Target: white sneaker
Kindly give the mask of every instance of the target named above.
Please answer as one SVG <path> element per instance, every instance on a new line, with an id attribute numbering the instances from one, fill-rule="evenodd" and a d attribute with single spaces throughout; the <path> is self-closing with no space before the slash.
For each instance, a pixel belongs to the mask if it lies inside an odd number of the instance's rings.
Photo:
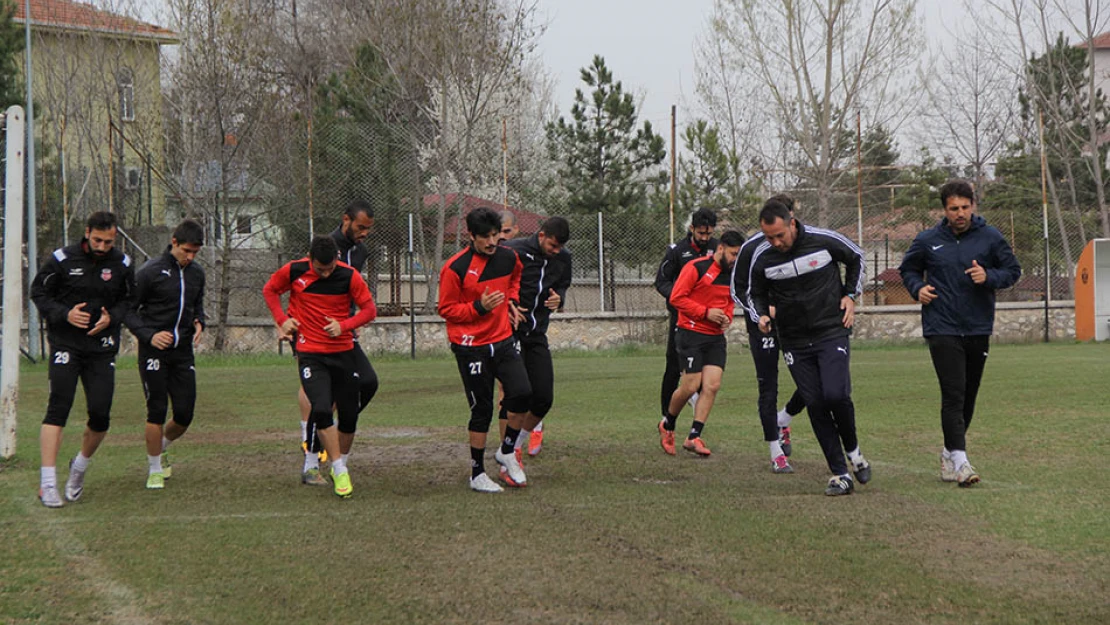
<path id="1" fill-rule="evenodd" d="M 953 482 L 957 481 L 957 473 L 955 465 L 950 456 L 945 455 L 944 451 L 940 452 L 941 470 L 941 480 L 945 482 Z"/>
<path id="2" fill-rule="evenodd" d="M 963 487 L 969 487 L 980 482 L 980 477 L 979 475 L 969 462 L 964 462 L 956 473 L 956 481 L 958 486 Z"/>
<path id="3" fill-rule="evenodd" d="M 475 477 L 471 478 L 469 482 L 471 490 L 484 493 L 498 493 L 503 491 L 502 487 L 495 483 L 484 473 L 482 473 Z"/>
<path id="4" fill-rule="evenodd" d="M 85 475 L 85 471 L 78 471 L 73 469 L 71 460 L 70 467 L 70 472 L 65 485 L 65 499 L 73 503 L 79 500 L 83 493 L 83 483 Z"/>
<path id="5" fill-rule="evenodd" d="M 508 476 L 517 486 L 522 487 L 526 485 L 527 479 L 523 470 L 516 458 L 515 453 L 502 454 L 499 447 L 495 455 L 495 459 L 500 465 L 506 469 Z"/>
<path id="6" fill-rule="evenodd" d="M 50 508 L 61 508 L 64 504 L 56 486 L 40 487 L 39 498 L 44 506 Z"/>

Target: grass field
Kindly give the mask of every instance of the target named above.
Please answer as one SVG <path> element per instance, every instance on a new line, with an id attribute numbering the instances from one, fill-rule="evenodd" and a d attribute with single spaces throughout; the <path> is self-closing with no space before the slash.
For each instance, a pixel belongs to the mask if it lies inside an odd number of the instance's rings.
<path id="1" fill-rule="evenodd" d="M 793 475 L 772 475 L 755 412 L 755 383 L 748 354 L 734 345 L 722 393 L 704 434 L 713 457 L 666 456 L 659 450 L 656 429 L 660 349 L 556 356 L 557 394 L 543 453 L 526 464 L 531 487 L 490 497 L 467 490 L 466 406 L 454 362 L 446 358 L 374 358 L 382 389 L 363 417 L 352 463 L 354 498 L 340 501 L 329 490 L 300 486 L 294 366 L 282 357 L 204 359 L 198 364 L 200 395 L 195 426 L 175 448 L 175 473 L 164 491 L 146 491 L 142 395 L 133 358 L 120 360 L 112 431 L 91 465 L 83 501 L 54 511 L 37 503 L 37 435 L 47 393 L 45 366 L 27 366 L 21 377 L 19 453 L 0 473 L 0 623 L 1110 623 L 1110 389 L 1110 345 L 994 346 L 969 441 L 969 454 L 984 480 L 966 491 L 938 480 L 939 394 L 925 347 L 857 348 L 852 358 L 861 448 L 874 465 L 874 480 L 849 497 L 824 498 L 826 467 L 805 418 L 795 421 Z M 80 398 L 66 432 L 60 466 L 75 454 L 84 418 Z M 689 410 L 680 417 L 680 431 L 689 426 Z"/>

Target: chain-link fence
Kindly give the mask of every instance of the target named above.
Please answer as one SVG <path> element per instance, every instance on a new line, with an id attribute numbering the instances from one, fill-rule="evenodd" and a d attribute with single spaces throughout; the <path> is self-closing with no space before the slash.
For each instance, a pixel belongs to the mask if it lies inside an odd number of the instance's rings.
<path id="1" fill-rule="evenodd" d="M 572 213 L 556 193 L 544 196 L 524 187 L 450 182 L 465 178 L 456 171 L 446 173 L 434 156 L 375 124 L 340 119 L 314 125 L 298 119 L 262 137 L 226 137 L 220 148 L 165 164 L 137 147 L 125 128 L 116 128 L 112 159 L 64 161 L 58 153 L 48 154 L 38 168 L 40 248 L 46 253 L 65 242 L 79 240 L 87 214 L 110 206 L 120 216 L 123 247 L 140 263 L 166 249 L 173 226 L 186 216 L 204 221 L 209 235 L 201 259 L 209 278 L 206 305 L 210 320 L 210 349 L 235 351 L 247 349 L 265 333 L 230 333 L 227 328 L 253 324 L 264 328 L 269 316 L 261 297 L 262 284 L 285 262 L 306 255 L 311 234 L 326 234 L 339 227 L 345 206 L 356 199 L 370 203 L 375 213 L 375 225 L 365 244 L 370 254 L 364 270 L 382 316 L 435 314 L 438 274 L 443 262 L 468 242 L 463 216 L 478 206 L 514 212 L 522 237 L 535 233 L 545 218 L 558 214 L 570 220 L 575 283 L 565 302 L 568 312 L 661 312 L 664 303 L 652 287 L 656 271 L 671 238 L 669 209 L 663 201 L 648 202 L 653 206 L 588 214 Z M 745 206 L 721 211 L 720 227 L 756 233 L 760 198 L 782 191 L 795 197 L 801 221 L 837 230 L 856 242 L 862 239 L 868 266 L 865 302 L 870 305 L 911 302 L 896 273 L 902 256 L 917 232 L 936 223 L 940 216 L 938 199 L 910 204 L 895 186 L 852 186 L 832 189 L 825 210 L 811 188 L 765 188 Z M 1022 210 L 997 210 L 984 204 L 979 211 L 1012 242 L 1025 271 L 1022 281 L 999 297 L 1005 300 L 1040 300 L 1048 274 L 1054 300 L 1070 298 L 1073 264 L 1086 241 L 1097 233 L 1093 215 L 1073 211 L 1063 216 L 1064 237 L 1056 220 L 1050 218 L 1049 255 L 1051 270 L 1046 272 L 1040 197 L 1031 196 Z M 684 237 L 689 211 L 676 210 L 674 238 Z"/>

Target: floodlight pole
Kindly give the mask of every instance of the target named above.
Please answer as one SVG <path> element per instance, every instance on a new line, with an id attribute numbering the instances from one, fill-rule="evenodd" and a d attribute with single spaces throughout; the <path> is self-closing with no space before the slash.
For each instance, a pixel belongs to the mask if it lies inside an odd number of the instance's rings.
<path id="1" fill-rule="evenodd" d="M 26 98 L 25 134 L 26 138 L 26 214 L 28 273 L 28 285 L 33 281 L 37 272 L 38 257 L 37 246 L 37 224 L 36 203 L 34 121 L 32 69 L 31 6 L 30 0 L 26 0 L 24 17 L 25 31 L 25 64 Z M 36 359 L 41 355 L 40 344 L 40 322 L 38 312 L 34 305 L 28 305 L 28 348 L 32 358 Z"/>
<path id="2" fill-rule="evenodd" d="M 15 455 L 18 396 L 20 342 L 23 305 L 21 260 L 24 210 L 23 185 L 16 182 L 24 170 L 23 150 L 25 137 L 24 112 L 19 106 L 11 106 L 6 112 L 4 121 L 6 135 L 5 154 L 4 224 L 4 242 L 3 263 L 6 275 L 3 285 L 3 335 L 0 362 L 0 457 L 6 459 Z"/>

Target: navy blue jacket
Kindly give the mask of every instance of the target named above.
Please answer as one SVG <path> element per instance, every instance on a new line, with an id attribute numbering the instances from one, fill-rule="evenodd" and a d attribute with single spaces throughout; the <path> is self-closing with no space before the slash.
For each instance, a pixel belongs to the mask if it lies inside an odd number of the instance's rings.
<path id="1" fill-rule="evenodd" d="M 206 279 L 204 269 L 195 261 L 182 268 L 168 248 L 162 255 L 148 260 L 136 273 L 136 294 L 133 308 L 123 321 L 140 342 L 149 346 L 151 340 L 156 333 L 163 331 L 171 332 L 175 338 L 172 347 L 186 346 L 190 348 L 195 332 L 194 322 L 199 321 L 204 328 L 206 316 L 203 303 Z"/>
<path id="2" fill-rule="evenodd" d="M 923 336 L 940 335 L 975 336 L 992 334 L 996 299 L 995 290 L 1011 287 L 1021 277 L 1021 268 L 1009 244 L 998 230 L 990 225 L 980 215 L 973 215 L 969 229 L 959 236 L 954 233 L 945 218 L 932 228 L 919 233 L 906 253 L 899 268 L 904 286 L 915 300 L 922 286 L 933 285 L 938 298 L 922 307 Z M 973 259 L 986 270 L 987 278 L 984 284 L 978 285 L 964 272 L 972 266 Z"/>
<path id="3" fill-rule="evenodd" d="M 538 240 L 538 234 L 528 237 L 509 240 L 501 244 L 516 251 L 522 266 L 519 296 L 520 306 L 525 309 L 524 318 L 515 331 L 518 336 L 545 334 L 548 327 L 551 311 L 546 305 L 550 289 L 554 289 L 561 299 L 561 309 L 572 280 L 572 255 L 565 247 L 552 258 L 544 255 Z"/>

